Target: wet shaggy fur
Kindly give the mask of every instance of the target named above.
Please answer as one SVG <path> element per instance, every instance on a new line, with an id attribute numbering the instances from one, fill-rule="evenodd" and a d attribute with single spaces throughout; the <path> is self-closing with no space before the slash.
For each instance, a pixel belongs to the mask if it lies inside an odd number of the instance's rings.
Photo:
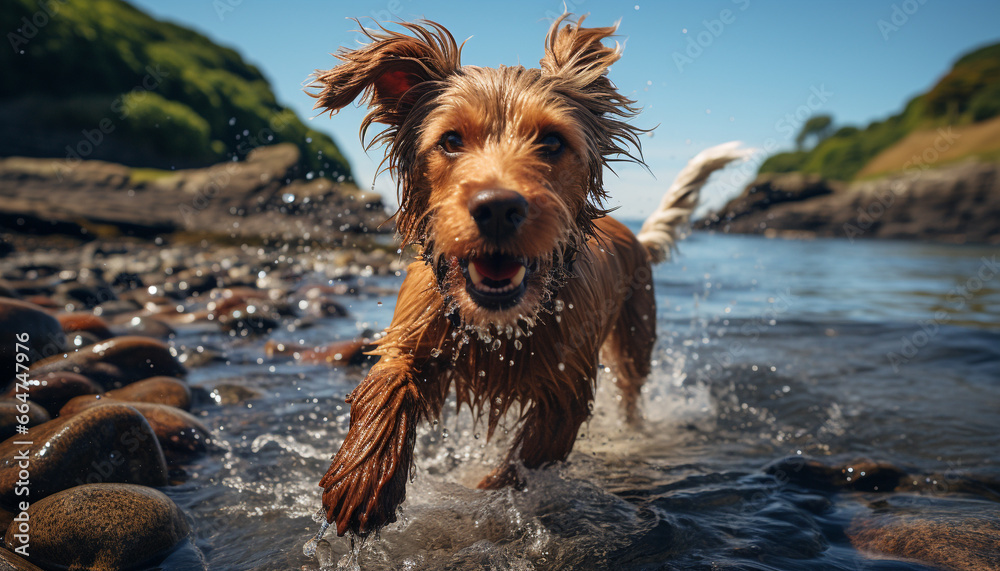
<path id="1" fill-rule="evenodd" d="M 408 268 L 391 325 L 375 349 L 379 360 L 349 398 L 352 424 L 320 485 L 328 521 L 335 524 L 338 534 L 367 535 L 394 521 L 412 468 L 417 423 L 437 418 L 451 389 L 487 424 L 489 436 L 510 407 L 519 412 L 519 428 L 507 457 L 478 484 L 481 489 L 518 485 L 517 467 L 537 468 L 566 458 L 591 407 L 599 361 L 614 366 L 626 417 L 637 420 L 640 389 L 649 372 L 656 314 L 650 261 L 664 258 L 697 197 L 696 192 L 716 164 L 677 200 L 660 208 L 677 208 L 653 223 L 642 241 L 606 213 L 603 171 L 611 160 L 637 160 L 641 130 L 626 122 L 638 112 L 607 78 L 608 67 L 620 57 L 620 48 L 603 45 L 616 28 L 585 28 L 562 17 L 550 28 L 540 69 L 462 67 L 459 47 L 449 32 L 434 22 L 400 24 L 404 31 L 367 31 L 370 44 L 336 54 L 341 63 L 314 76 L 317 107 L 334 112 L 359 98 L 370 107 L 361 129 L 362 137 L 375 122 L 385 126 L 370 142 L 387 146 L 386 161 L 398 184 L 400 207 L 394 218 L 404 245 L 417 245 L 423 254 Z M 500 258 L 525 272 L 519 296 L 503 306 L 486 303 L 471 294 L 470 264 Z M 474 206 L 477 196 L 498 190 L 521 197 L 524 208 L 507 232 L 490 234 L 477 221 Z"/>

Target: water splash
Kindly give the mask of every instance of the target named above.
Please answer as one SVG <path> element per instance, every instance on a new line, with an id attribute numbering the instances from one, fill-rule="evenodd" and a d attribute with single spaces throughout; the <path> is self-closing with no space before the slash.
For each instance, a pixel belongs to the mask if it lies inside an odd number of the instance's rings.
<path id="1" fill-rule="evenodd" d="M 318 531 L 311 539 L 307 541 L 303 547 L 303 554 L 309 558 L 314 558 L 319 547 L 319 543 L 322 539 L 330 525 L 326 520 L 323 514 L 323 521 Z M 320 509 L 318 513 L 324 514 L 324 510 Z"/>

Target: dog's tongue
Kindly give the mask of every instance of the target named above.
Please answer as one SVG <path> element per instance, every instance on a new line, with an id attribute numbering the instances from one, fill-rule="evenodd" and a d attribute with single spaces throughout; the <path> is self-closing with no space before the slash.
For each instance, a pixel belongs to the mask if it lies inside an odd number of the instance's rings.
<path id="1" fill-rule="evenodd" d="M 514 277 L 523 266 L 520 262 L 512 258 L 478 258 L 471 260 L 478 272 L 483 276 L 494 281 L 499 281 L 508 280 Z"/>

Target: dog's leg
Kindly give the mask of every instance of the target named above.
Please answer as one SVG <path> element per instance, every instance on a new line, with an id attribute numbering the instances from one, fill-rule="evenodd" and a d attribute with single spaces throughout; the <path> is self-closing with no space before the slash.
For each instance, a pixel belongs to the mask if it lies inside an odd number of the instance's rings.
<path id="1" fill-rule="evenodd" d="M 447 322 L 443 315 L 441 296 L 425 285 L 431 280 L 427 266 L 419 262 L 411 265 L 400 291 L 392 324 L 374 352 L 382 356 L 364 380 L 348 397 L 351 408 L 351 424 L 347 435 L 320 484 L 324 488 L 323 501 L 328 521 L 336 523 L 338 536 L 350 531 L 358 535 L 366 535 L 394 521 L 396 509 L 405 499 L 405 486 L 411 470 L 417 423 L 431 414 L 437 415 L 448 388 L 434 357 L 443 348 Z M 448 362 L 447 353 L 440 358 Z"/>
<path id="2" fill-rule="evenodd" d="M 421 399 L 414 382 L 411 359 L 403 357 L 381 360 L 348 398 L 351 408 L 351 422 L 349 432 L 320 484 L 324 488 L 323 503 L 329 521 L 335 521 L 338 535 L 343 535 L 348 531 L 363 536 L 396 520 L 396 509 L 405 497 L 405 486 L 410 473 L 417 423 L 422 415 Z"/>
<path id="3" fill-rule="evenodd" d="M 635 277 L 629 286 L 621 309 L 616 319 L 614 327 L 602 347 L 602 357 L 613 365 L 616 383 L 622 395 L 622 408 L 627 422 L 631 425 L 637 425 L 640 420 L 639 405 L 642 387 L 651 370 L 651 355 L 656 339 L 656 310 L 654 293 L 651 285 L 652 279 L 648 264 L 644 264 L 645 271 L 631 272 Z"/>
<path id="4" fill-rule="evenodd" d="M 589 406 L 593 399 L 593 383 L 585 377 L 575 382 L 568 380 L 557 384 L 566 388 L 565 393 L 534 402 L 526 413 L 519 432 L 504 461 L 478 484 L 479 489 L 499 489 L 507 486 L 522 487 L 515 468 L 518 462 L 530 469 L 539 468 L 549 463 L 566 460 L 573 447 L 580 426 L 591 415 Z M 596 364 L 590 374 L 596 375 Z"/>

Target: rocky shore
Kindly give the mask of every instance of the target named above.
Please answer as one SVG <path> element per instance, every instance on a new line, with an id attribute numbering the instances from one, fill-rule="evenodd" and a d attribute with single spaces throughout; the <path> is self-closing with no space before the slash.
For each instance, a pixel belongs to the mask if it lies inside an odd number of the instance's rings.
<path id="1" fill-rule="evenodd" d="M 164 492 L 190 478 L 185 468 L 202 456 L 220 453 L 202 417 L 214 406 L 242 406 L 255 390 L 236 384 L 201 387 L 183 380 L 191 370 L 225 360 L 224 350 L 178 342 L 178 334 L 196 330 L 202 338 L 237 339 L 259 337 L 280 326 L 305 329 L 320 319 L 345 319 L 348 300 L 367 291 L 359 277 L 395 273 L 403 267 L 394 248 L 310 250 L 308 244 L 297 248 L 161 243 L 129 238 L 71 244 L 64 239 L 16 236 L 0 259 L 0 486 L 1 569 L 125 569 L 155 567 L 168 556 L 174 568 L 207 568 L 186 515 Z M 365 343 L 359 340 L 310 349 L 311 361 L 339 365 L 364 362 Z M 286 358 L 290 348 L 269 345 L 267 358 Z"/>
<path id="2" fill-rule="evenodd" d="M 146 237 L 181 232 L 207 236 L 240 239 L 271 238 L 284 241 L 311 240 L 335 244 L 339 237 L 372 232 L 392 233 L 392 224 L 385 224 L 385 208 L 379 195 L 360 190 L 352 184 L 340 183 L 300 171 L 300 150 L 290 143 L 255 148 L 244 161 L 222 163 L 205 168 L 170 171 L 139 170 L 104 161 L 11 157 L 0 160 L 0 229 L 40 234 L 56 233 L 85 236 L 133 235 Z"/>
<path id="3" fill-rule="evenodd" d="M 968 162 L 934 170 L 920 170 L 877 179 L 846 184 L 799 173 L 759 175 L 742 193 L 719 210 L 696 223 L 697 228 L 733 233 L 794 237 L 839 237 L 854 240 L 864 238 L 914 239 L 958 243 L 1000 243 L 1000 164 Z"/>

